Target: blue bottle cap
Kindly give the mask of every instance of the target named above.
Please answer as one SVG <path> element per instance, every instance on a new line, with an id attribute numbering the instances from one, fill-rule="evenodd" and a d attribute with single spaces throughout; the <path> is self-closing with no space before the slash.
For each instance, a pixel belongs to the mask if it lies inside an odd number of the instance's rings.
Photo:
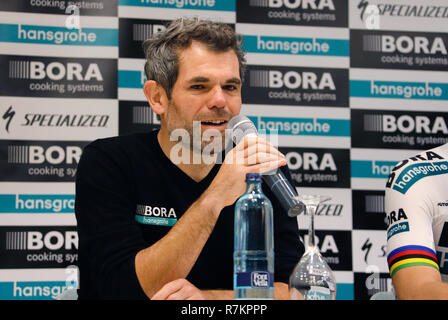
<path id="1" fill-rule="evenodd" d="M 247 181 L 260 182 L 261 180 L 261 175 L 258 173 L 247 173 L 246 176 L 246 180 L 244 181 L 249 182 Z"/>

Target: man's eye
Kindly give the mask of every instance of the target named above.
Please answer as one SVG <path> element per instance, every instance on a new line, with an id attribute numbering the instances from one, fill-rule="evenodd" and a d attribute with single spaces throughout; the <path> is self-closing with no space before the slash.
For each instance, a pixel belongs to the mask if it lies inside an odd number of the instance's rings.
<path id="1" fill-rule="evenodd" d="M 228 91 L 233 91 L 237 89 L 238 88 L 234 85 L 226 85 L 222 88 Z"/>
<path id="2" fill-rule="evenodd" d="M 196 85 L 191 85 L 190 88 L 195 90 L 199 90 L 204 89 L 204 86 L 199 84 L 194 84 Z"/>

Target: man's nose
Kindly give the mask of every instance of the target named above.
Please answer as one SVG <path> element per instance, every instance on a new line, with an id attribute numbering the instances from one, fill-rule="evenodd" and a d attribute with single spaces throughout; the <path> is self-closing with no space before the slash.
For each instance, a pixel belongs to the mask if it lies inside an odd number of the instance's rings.
<path id="1" fill-rule="evenodd" d="M 226 98 L 225 93 L 223 90 L 220 86 L 216 86 L 211 92 L 211 94 L 210 99 L 208 103 L 208 108 L 222 108 L 226 106 Z"/>

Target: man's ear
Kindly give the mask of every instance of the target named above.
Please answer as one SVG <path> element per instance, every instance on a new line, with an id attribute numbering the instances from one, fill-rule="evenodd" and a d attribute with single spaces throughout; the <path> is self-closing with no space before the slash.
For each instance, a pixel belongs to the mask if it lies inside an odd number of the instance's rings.
<path id="1" fill-rule="evenodd" d="M 155 113 L 159 115 L 163 115 L 166 111 L 168 106 L 168 98 L 166 92 L 162 86 L 157 82 L 153 80 L 147 80 L 144 84 L 143 90 L 146 97 L 152 109 Z"/>

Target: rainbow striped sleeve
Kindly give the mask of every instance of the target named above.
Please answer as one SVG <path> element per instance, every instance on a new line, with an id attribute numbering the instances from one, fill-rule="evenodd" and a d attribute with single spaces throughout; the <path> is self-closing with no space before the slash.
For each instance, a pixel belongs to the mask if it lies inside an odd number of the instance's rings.
<path id="1" fill-rule="evenodd" d="M 412 266 L 430 266 L 435 268 L 439 271 L 439 266 L 435 252 L 431 249 L 423 246 L 413 245 L 406 245 L 398 248 L 394 250 L 389 254 L 387 259 L 391 277 L 393 277 L 396 272 L 401 269 Z"/>

